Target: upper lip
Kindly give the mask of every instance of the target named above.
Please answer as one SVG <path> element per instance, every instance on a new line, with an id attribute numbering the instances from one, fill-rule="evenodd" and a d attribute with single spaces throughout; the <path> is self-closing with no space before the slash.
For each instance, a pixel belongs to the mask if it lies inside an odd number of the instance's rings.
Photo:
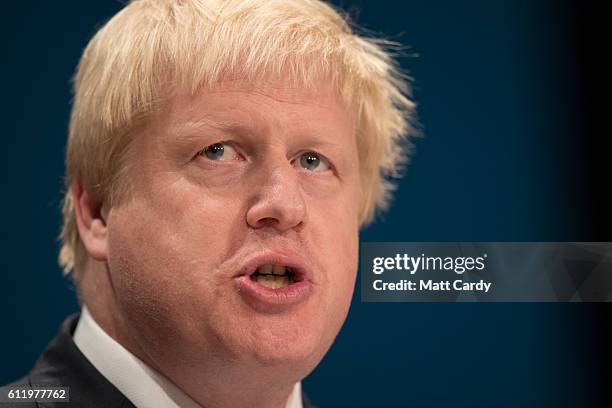
<path id="1" fill-rule="evenodd" d="M 268 250 L 256 253 L 251 256 L 247 256 L 239 269 L 237 276 L 249 276 L 255 273 L 260 266 L 267 264 L 272 264 L 281 265 L 290 268 L 294 274 L 294 280 L 299 281 L 305 280 L 312 281 L 312 272 L 306 265 L 304 258 L 295 252 L 284 249 L 282 250 Z"/>

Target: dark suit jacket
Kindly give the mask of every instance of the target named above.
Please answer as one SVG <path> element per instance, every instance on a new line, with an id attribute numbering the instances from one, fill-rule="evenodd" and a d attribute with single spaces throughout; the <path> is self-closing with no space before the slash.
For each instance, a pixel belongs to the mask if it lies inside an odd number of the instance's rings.
<path id="1" fill-rule="evenodd" d="M 58 333 L 45 349 L 32 370 L 23 378 L 2 388 L 10 386 L 34 386 L 39 385 L 69 387 L 70 403 L 62 403 L 16 403 L 12 404 L 0 403 L 0 407 L 7 407 L 11 406 L 28 408 L 43 407 L 49 407 L 66 408 L 70 407 L 97 408 L 130 408 L 135 406 L 95 368 L 77 347 L 72 338 L 78 319 L 79 315 L 75 314 L 68 317 L 63 323 Z M 302 396 L 304 408 L 312 408 L 304 394 Z"/>

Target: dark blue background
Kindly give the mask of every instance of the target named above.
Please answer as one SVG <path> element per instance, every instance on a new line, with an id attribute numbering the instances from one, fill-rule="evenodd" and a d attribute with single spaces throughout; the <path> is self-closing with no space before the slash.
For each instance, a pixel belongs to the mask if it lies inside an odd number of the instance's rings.
<path id="1" fill-rule="evenodd" d="M 363 241 L 564 241 L 601 239 L 594 220 L 593 146 L 580 126 L 586 121 L 584 67 L 576 58 L 581 49 L 579 14 L 572 1 L 487 0 L 371 1 L 338 1 L 362 26 L 411 46 L 401 63 L 415 79 L 414 90 L 425 137 L 415 140 L 416 148 L 391 210 L 360 235 Z M 356 296 L 348 320 L 331 351 L 303 385 L 311 398 L 318 406 L 440 406 L 471 407 L 508 406 L 558 407 L 588 406 L 594 402 L 601 354 L 599 331 L 601 309 L 578 304 L 366 304 Z M 100 24 L 122 7 L 116 1 L 21 1 L 3 7 L 2 41 L 3 117 L 2 204 L 3 222 L 1 310 L 0 384 L 25 375 L 66 314 L 78 310 L 73 287 L 61 275 L 57 262 L 64 147 L 70 103 L 70 80 L 84 46 Z"/>

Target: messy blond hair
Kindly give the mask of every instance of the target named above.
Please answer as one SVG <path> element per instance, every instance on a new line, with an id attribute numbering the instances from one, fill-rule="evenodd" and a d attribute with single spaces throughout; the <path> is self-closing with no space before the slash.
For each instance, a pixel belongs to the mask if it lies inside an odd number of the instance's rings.
<path id="1" fill-rule="evenodd" d="M 220 80 L 228 72 L 251 80 L 289 72 L 290 79 L 306 86 L 315 78 L 324 75 L 331 77 L 346 104 L 356 112 L 361 183 L 363 194 L 360 210 L 361 225 L 371 222 L 376 212 L 387 208 L 393 187 L 390 178 L 396 176 L 406 159 L 405 141 L 412 132 L 413 102 L 408 98 L 409 86 L 388 49 L 393 43 L 356 34 L 348 18 L 320 0 L 133 0 L 101 28 L 86 47 L 77 69 L 74 85 L 74 100 L 70 119 L 66 163 L 66 191 L 63 207 L 64 222 L 60 237 L 62 244 L 59 261 L 66 273 L 71 273 L 78 284 L 87 258 L 87 253 L 78 234 L 70 187 L 77 178 L 87 191 L 112 205 L 125 193 L 128 161 L 126 157 L 132 130 L 160 109 L 170 87 L 178 87 L 193 93 Z"/>

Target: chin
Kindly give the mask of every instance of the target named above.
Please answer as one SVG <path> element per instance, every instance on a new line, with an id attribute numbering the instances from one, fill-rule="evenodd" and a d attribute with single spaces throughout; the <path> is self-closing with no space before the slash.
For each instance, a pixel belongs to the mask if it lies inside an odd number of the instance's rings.
<path id="1" fill-rule="evenodd" d="M 251 355 L 254 359 L 257 366 L 277 369 L 281 369 L 287 373 L 292 372 L 299 378 L 303 378 L 313 370 L 318 364 L 329 347 L 322 348 L 320 344 L 311 344 L 297 343 L 283 348 L 263 347 L 259 347 L 252 351 Z"/>
<path id="2" fill-rule="evenodd" d="M 329 328 L 324 326 L 330 322 L 313 321 L 307 322 L 302 319 L 283 319 L 278 316 L 274 319 L 267 318 L 257 319 L 241 330 L 234 332 L 236 342 L 229 342 L 237 346 L 236 350 L 242 359 L 252 360 L 256 364 L 264 366 L 273 366 L 294 365 L 299 371 L 310 370 L 316 366 L 330 346 L 335 334 L 330 336 Z M 248 337 L 243 335 L 249 333 Z"/>

